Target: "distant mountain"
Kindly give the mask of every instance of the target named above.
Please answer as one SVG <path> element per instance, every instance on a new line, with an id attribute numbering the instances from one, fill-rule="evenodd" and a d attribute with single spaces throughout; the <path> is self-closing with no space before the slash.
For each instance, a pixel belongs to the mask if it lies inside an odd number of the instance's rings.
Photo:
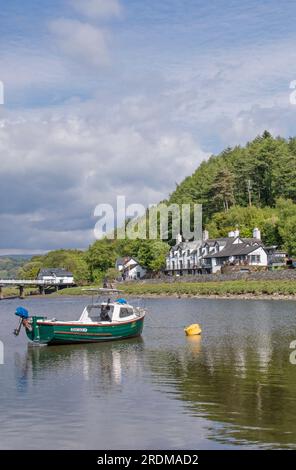
<path id="1" fill-rule="evenodd" d="M 16 259 L 24 260 L 22 259 L 29 260 L 34 256 L 37 256 L 34 254 L 20 254 L 14 255 L 16 254 L 11 254 L 1 255 L 0 253 L 0 258 L 8 258 L 18 260 Z"/>
<path id="2" fill-rule="evenodd" d="M 17 278 L 19 269 L 31 259 L 33 255 L 0 255 L 0 279 L 8 279 Z"/>

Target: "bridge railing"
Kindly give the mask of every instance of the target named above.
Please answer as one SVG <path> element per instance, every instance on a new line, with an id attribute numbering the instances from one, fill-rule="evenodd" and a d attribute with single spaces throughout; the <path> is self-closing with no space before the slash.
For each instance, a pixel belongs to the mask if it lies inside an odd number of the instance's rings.
<path id="1" fill-rule="evenodd" d="M 7 285 L 17 285 L 15 286 L 24 285 L 35 285 L 39 286 L 54 285 L 69 285 L 74 284 L 74 281 L 70 281 L 50 280 L 24 280 L 26 279 L 21 280 L 13 279 L 9 280 L 5 279 L 7 280 L 0 280 L 0 285 L 4 286 Z"/>

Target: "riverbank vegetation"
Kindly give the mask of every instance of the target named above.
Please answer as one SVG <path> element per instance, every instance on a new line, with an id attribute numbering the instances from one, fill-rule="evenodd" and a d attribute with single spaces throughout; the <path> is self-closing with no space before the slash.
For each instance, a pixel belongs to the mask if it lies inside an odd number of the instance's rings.
<path id="1" fill-rule="evenodd" d="M 296 296 L 296 283 L 292 281 L 255 281 L 237 280 L 239 281 L 207 282 L 184 282 L 162 283 L 129 283 L 120 287 L 127 295 L 172 295 L 205 296 L 213 296 L 211 295 L 223 296 L 251 295 L 256 296 L 265 295 Z"/>
<path id="2" fill-rule="evenodd" d="M 200 296 L 205 297 L 217 296 L 222 297 L 235 297 L 239 296 L 254 297 L 266 297 L 279 298 L 283 297 L 296 298 L 296 282 L 291 280 L 259 280 L 255 281 L 251 280 L 239 280 L 235 281 L 219 281 L 197 282 L 150 282 L 131 282 L 115 284 L 114 287 L 122 291 L 122 295 L 135 296 L 181 296 L 196 297 Z M 102 285 L 99 283 L 87 286 L 80 286 L 65 288 L 58 291 L 50 290 L 45 293 L 51 296 L 92 296 L 91 289 L 96 289 Z M 3 294 L 4 298 L 17 297 L 19 293 L 18 289 L 14 288 L 3 288 Z M 38 295 L 38 290 L 26 288 L 25 291 L 25 296 L 32 295 Z"/>

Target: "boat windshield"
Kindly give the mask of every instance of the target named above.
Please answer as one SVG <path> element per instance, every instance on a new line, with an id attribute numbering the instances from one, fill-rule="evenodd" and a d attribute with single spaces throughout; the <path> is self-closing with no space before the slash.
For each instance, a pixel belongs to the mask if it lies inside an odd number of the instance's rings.
<path id="1" fill-rule="evenodd" d="M 105 321 L 112 321 L 113 312 L 114 308 L 113 305 L 105 304 L 101 304 L 103 305 L 97 305 L 89 307 L 89 313 L 88 315 L 90 319 L 94 322 Z"/>

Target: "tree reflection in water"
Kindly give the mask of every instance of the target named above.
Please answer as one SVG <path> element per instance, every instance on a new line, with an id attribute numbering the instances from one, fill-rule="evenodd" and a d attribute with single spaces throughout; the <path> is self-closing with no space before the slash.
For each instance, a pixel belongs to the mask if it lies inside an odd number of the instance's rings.
<path id="1" fill-rule="evenodd" d="M 216 426 L 211 429 L 211 438 L 222 442 L 267 444 L 271 446 L 296 446 L 296 368 L 289 363 L 289 352 L 286 344 L 280 345 L 273 334 L 261 334 L 249 338 L 222 336 L 214 341 L 206 341 L 198 337 L 186 338 L 186 347 L 166 350 L 150 351 L 150 365 L 153 371 L 154 382 L 158 386 L 163 385 L 170 394 L 184 403 L 188 413 L 223 424 L 223 426 Z"/>

